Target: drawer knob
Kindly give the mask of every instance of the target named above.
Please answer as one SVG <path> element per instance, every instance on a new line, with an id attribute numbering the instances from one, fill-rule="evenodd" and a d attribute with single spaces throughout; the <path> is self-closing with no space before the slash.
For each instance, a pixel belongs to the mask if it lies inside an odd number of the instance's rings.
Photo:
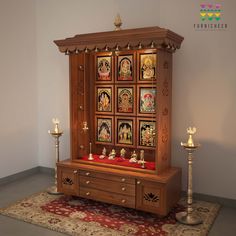
<path id="1" fill-rule="evenodd" d="M 122 191 L 125 191 L 127 189 L 124 187 L 122 187 Z"/>
<path id="2" fill-rule="evenodd" d="M 126 182 L 124 181 L 127 179 L 123 178 L 121 180 L 122 182 Z"/>
<path id="3" fill-rule="evenodd" d="M 90 175 L 90 172 L 86 172 L 85 175 L 88 176 Z"/>
<path id="4" fill-rule="evenodd" d="M 73 173 L 76 174 L 79 172 L 76 170 L 74 170 Z"/>
<path id="5" fill-rule="evenodd" d="M 89 179 L 87 182 L 86 180 L 86 184 L 89 184 L 90 183 Z"/>
<path id="6" fill-rule="evenodd" d="M 140 183 L 141 185 L 141 181 L 137 181 L 138 186 Z"/>
<path id="7" fill-rule="evenodd" d="M 83 65 L 79 65 L 79 70 L 83 71 L 84 69 Z"/>
<path id="8" fill-rule="evenodd" d="M 124 203 L 127 201 L 124 199 L 123 198 L 121 202 Z"/>
<path id="9" fill-rule="evenodd" d="M 89 196 L 90 194 L 90 192 L 86 192 L 86 196 Z"/>

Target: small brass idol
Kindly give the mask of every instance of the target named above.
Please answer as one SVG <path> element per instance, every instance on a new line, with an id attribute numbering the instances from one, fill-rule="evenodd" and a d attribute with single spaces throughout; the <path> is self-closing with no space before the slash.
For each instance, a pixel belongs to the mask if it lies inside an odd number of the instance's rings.
<path id="1" fill-rule="evenodd" d="M 114 160 L 116 155 L 116 153 L 115 149 L 112 149 L 109 155 L 108 159 L 110 160 Z"/>
<path id="2" fill-rule="evenodd" d="M 192 137 L 196 132 L 196 128 L 194 127 L 189 127 L 187 130 L 187 134 L 189 135 L 188 140 L 185 144 L 181 142 L 181 146 L 188 152 L 188 178 L 187 197 L 187 207 L 186 211 L 177 213 L 176 218 L 180 223 L 188 225 L 197 225 L 202 223 L 203 222 L 199 215 L 195 212 L 192 206 L 193 199 L 192 194 L 193 196 L 192 179 L 192 174 L 193 152 L 201 145 L 199 144 L 195 144 Z"/>
<path id="3" fill-rule="evenodd" d="M 126 150 L 123 148 L 120 150 L 120 157 L 124 159 L 125 159 Z"/>
<path id="4" fill-rule="evenodd" d="M 83 128 L 82 128 L 84 132 L 87 132 L 89 128 L 88 129 L 88 124 L 85 120 L 85 122 L 83 122 Z"/>
<path id="5" fill-rule="evenodd" d="M 106 148 L 104 147 L 102 151 L 102 153 L 99 157 L 100 159 L 104 159 L 106 156 Z"/>
<path id="6" fill-rule="evenodd" d="M 129 162 L 134 163 L 138 162 L 137 161 L 138 156 L 137 155 L 135 151 L 136 150 L 134 150 L 129 161 Z"/>

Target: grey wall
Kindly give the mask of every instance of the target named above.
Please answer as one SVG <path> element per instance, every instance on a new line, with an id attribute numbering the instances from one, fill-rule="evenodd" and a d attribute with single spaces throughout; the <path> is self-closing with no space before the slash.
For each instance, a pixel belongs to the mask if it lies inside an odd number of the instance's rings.
<path id="1" fill-rule="evenodd" d="M 36 19 L 35 2 L 30 0 L 24 0 L 20 1 L 12 0 L 3 0 L 0 4 L 0 93 L 0 178 L 6 176 L 34 167 L 38 164 L 37 155 L 38 139 L 37 94 L 36 58 Z"/>
<path id="2" fill-rule="evenodd" d="M 5 109 L 4 115 L 5 123 L 1 122 L 2 129 L 4 134 L 0 134 L 3 146 L 0 150 L 0 156 L 6 168 L 0 166 L 0 170 L 4 176 L 36 164 L 35 155 L 38 154 L 37 164 L 43 166 L 54 167 L 53 139 L 46 133 L 48 129 L 52 128 L 51 118 L 58 117 L 61 121 L 61 126 L 65 132 L 61 139 L 61 159 L 69 158 L 69 131 L 68 57 L 60 53 L 52 40 L 74 36 L 76 34 L 113 30 L 113 23 L 115 15 L 119 12 L 123 21 L 123 28 L 134 28 L 148 26 L 158 26 L 168 28 L 185 37 L 182 47 L 174 55 L 173 85 L 172 154 L 172 164 L 183 168 L 183 189 L 186 189 L 186 176 L 187 172 L 186 155 L 179 142 L 187 140 L 186 128 L 193 125 L 197 127 L 196 139 L 203 145 L 195 154 L 194 169 L 194 188 L 195 192 L 236 199 L 236 191 L 234 187 L 236 180 L 236 163 L 235 134 L 236 128 L 234 121 L 236 110 L 234 105 L 236 84 L 235 76 L 236 72 L 235 59 L 236 24 L 234 19 L 236 4 L 234 0 L 219 1 L 222 5 L 224 22 L 228 23 L 228 28 L 223 31 L 195 31 L 192 24 L 199 22 L 200 1 L 149 0 L 145 1 L 135 0 L 109 0 L 91 1 L 73 0 L 69 1 L 61 0 L 40 0 L 30 1 L 22 0 L 21 4 L 27 13 L 19 18 L 20 10 L 15 9 L 15 14 L 11 16 L 13 32 L 17 32 L 22 22 L 26 22 L 26 26 L 20 32 L 22 42 L 25 35 L 30 35 L 35 40 L 24 42 L 28 45 L 20 52 L 21 58 L 14 64 L 27 71 L 27 76 L 11 71 L 12 87 L 9 80 L 4 80 L 12 63 L 5 59 L 8 52 L 5 48 L 16 44 L 17 40 L 10 34 L 11 30 L 1 21 L 0 25 L 3 26 L 5 41 L 1 46 L 6 55 L 0 55 L 1 65 L 0 77 L 1 81 L 1 119 L 4 105 Z M 12 97 L 10 98 L 11 108 L 2 101 L 8 99 L 8 92 L 12 90 L 20 94 L 17 101 L 24 105 L 21 109 L 28 110 L 23 117 L 21 111 L 20 125 L 14 125 L 12 111 L 20 110 Z M 18 126 L 24 131 L 19 142 L 18 136 L 13 140 L 3 138 L 14 133 L 16 136 Z M 7 169 L 6 165 L 8 157 L 24 166 L 17 165 Z M 3 2 L 9 12 L 3 11 L 6 18 L 11 13 L 10 8 L 11 3 L 16 1 L 11 0 Z M 30 85 L 31 91 L 27 90 L 30 99 L 23 99 L 25 95 L 21 88 Z M 25 123 L 30 124 L 29 133 L 25 131 Z M 36 139 L 35 134 L 35 126 L 38 127 Z M 11 150 L 12 145 L 16 146 L 15 150 Z M 29 145 L 30 149 L 21 148 Z M 21 79 L 16 79 L 16 73 Z M 34 33 L 36 30 L 36 43 Z M 34 140 L 37 140 L 37 148 Z"/>
<path id="3" fill-rule="evenodd" d="M 161 1 L 160 20 L 161 26 L 172 29 L 179 33 L 185 37 L 182 47 L 174 56 L 173 104 L 172 135 L 173 140 L 172 151 L 174 165 L 183 166 L 183 186 L 186 187 L 186 154 L 180 147 L 180 141 L 186 141 L 185 128 L 192 124 L 197 127 L 196 139 L 203 145 L 195 154 L 194 169 L 194 188 L 195 192 L 236 199 L 236 190 L 235 186 L 236 180 L 236 141 L 235 137 L 236 127 L 235 123 L 236 111 L 236 107 L 234 103 L 236 99 L 236 64 L 235 60 L 236 46 L 236 29 L 235 16 L 236 2 L 232 0 L 224 1 L 216 1 L 222 4 L 222 22 L 227 23 L 228 27 L 226 30 L 218 31 L 198 31 L 194 30 L 193 24 L 199 21 L 200 1 L 190 1 L 186 0 L 176 1 Z"/>

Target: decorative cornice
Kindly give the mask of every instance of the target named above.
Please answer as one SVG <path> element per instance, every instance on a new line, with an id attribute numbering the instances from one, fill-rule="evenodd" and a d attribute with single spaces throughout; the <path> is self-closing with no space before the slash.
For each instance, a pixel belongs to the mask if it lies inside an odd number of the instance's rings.
<path id="1" fill-rule="evenodd" d="M 115 50 L 125 48 L 145 48 L 149 47 L 158 48 L 162 48 L 173 52 L 177 49 L 179 49 L 182 42 L 184 38 L 181 36 L 167 29 L 161 28 L 156 26 L 156 27 L 139 28 L 135 29 L 129 29 L 117 31 L 113 31 L 94 33 L 85 34 L 77 35 L 71 38 L 67 38 L 63 40 L 54 40 L 55 44 L 58 46 L 60 51 L 67 54 L 72 53 L 78 53 L 81 51 L 86 51 L 93 50 L 104 51 L 108 49 L 111 50 Z"/>

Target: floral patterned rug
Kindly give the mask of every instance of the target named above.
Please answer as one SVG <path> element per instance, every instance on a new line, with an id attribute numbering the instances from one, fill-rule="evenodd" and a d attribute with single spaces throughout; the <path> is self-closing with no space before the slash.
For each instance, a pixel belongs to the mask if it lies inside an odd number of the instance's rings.
<path id="1" fill-rule="evenodd" d="M 196 226 L 188 226 L 177 223 L 175 219 L 175 213 L 183 211 L 184 200 L 181 200 L 174 209 L 170 212 L 168 216 L 161 218 L 153 214 L 143 212 L 131 209 L 94 201 L 77 197 L 72 197 L 61 195 L 50 195 L 46 192 L 42 192 L 33 195 L 10 206 L 0 210 L 1 214 L 44 227 L 70 235 L 75 235 L 86 236 L 90 235 L 97 236 L 123 236 L 127 235 L 148 236 L 168 236 L 172 235 L 185 236 L 202 236 L 207 235 L 209 230 L 215 219 L 220 208 L 218 204 L 200 201 L 194 201 L 193 206 L 203 220 L 203 224 Z"/>

